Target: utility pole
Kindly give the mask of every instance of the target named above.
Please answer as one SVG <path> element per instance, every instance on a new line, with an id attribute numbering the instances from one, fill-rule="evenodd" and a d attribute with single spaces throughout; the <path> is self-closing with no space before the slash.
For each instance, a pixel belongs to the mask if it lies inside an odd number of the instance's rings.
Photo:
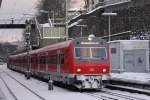
<path id="1" fill-rule="evenodd" d="M 25 39 L 26 44 L 27 56 L 27 70 L 25 74 L 25 77 L 28 79 L 30 79 L 31 73 L 31 65 L 30 64 L 31 60 L 30 62 L 31 58 L 29 52 L 30 52 L 32 48 L 31 47 L 31 20 L 29 19 L 28 18 L 25 22 L 26 26 Z"/>
<path id="2" fill-rule="evenodd" d="M 109 24 L 108 29 L 109 32 L 108 41 L 111 41 L 111 16 L 117 16 L 117 13 L 115 13 L 109 12 L 111 13 L 106 12 L 105 14 L 105 12 L 101 14 L 104 16 L 108 16 L 108 20 Z"/>
<path id="3" fill-rule="evenodd" d="M 66 15 L 65 19 L 66 25 L 66 39 L 67 41 L 69 37 L 68 30 L 68 0 L 65 0 L 66 6 Z"/>

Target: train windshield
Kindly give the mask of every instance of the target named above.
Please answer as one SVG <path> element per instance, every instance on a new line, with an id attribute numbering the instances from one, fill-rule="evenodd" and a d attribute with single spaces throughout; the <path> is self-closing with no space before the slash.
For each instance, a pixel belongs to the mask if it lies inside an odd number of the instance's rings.
<path id="1" fill-rule="evenodd" d="M 82 61 L 88 61 L 86 60 L 91 61 L 106 61 L 107 58 L 106 53 L 106 48 L 102 48 L 101 46 L 101 48 L 93 47 L 78 47 L 76 48 L 75 49 L 75 59 Z"/>

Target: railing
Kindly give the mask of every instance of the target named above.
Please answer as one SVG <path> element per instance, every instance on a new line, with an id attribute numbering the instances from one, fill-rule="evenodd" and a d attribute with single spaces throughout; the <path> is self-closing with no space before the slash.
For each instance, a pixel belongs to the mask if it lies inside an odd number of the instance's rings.
<path id="1" fill-rule="evenodd" d="M 0 19 L 0 24 L 25 24 L 25 21 L 26 19 L 19 18 L 21 19 L 15 19 L 11 18 L 12 19 Z"/>
<path id="2" fill-rule="evenodd" d="M 35 17 L 34 21 L 35 19 L 36 30 L 37 28 L 39 35 L 41 39 L 42 37 L 41 27 L 37 19 Z"/>
<path id="3" fill-rule="evenodd" d="M 104 4 L 106 5 L 113 4 L 121 2 L 128 2 L 132 0 L 105 0 Z"/>

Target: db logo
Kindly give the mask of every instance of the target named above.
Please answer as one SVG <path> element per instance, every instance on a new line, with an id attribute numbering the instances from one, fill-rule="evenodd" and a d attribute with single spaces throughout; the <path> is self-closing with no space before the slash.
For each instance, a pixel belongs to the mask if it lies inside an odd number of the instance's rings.
<path id="1" fill-rule="evenodd" d="M 94 68 L 90 68 L 90 71 L 94 71 Z"/>

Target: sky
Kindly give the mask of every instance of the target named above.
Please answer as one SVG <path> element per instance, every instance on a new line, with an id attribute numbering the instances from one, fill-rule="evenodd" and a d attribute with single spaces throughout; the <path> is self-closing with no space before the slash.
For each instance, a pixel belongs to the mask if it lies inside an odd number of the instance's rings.
<path id="1" fill-rule="evenodd" d="M 36 2 L 40 0 L 3 0 L 2 3 L 0 10 L 0 17 L 3 18 L 7 18 L 5 17 L 10 18 L 15 17 L 19 16 L 17 17 L 23 16 L 23 14 L 27 14 L 29 13 L 31 14 L 35 12 L 36 10 L 36 6 L 38 2 Z"/>
<path id="2" fill-rule="evenodd" d="M 0 10 L 0 23 L 9 23 L 9 21 L 1 21 L 5 19 L 6 20 L 10 20 L 11 18 L 18 19 L 26 19 L 24 18 L 28 16 L 24 14 L 32 14 L 36 13 L 37 10 L 36 9 L 37 6 L 36 6 L 39 0 L 3 0 L 2 3 Z M 0 29 L 0 42 L 10 42 L 21 41 L 22 39 L 22 34 L 23 30 L 19 29 L 15 30 L 17 29 L 8 29 L 10 30 L 6 29 L 8 30 L 4 29 Z"/>
<path id="3" fill-rule="evenodd" d="M 70 10 L 78 10 L 83 9 L 84 5 L 85 5 L 84 0 L 71 0 L 71 5 L 69 6 L 71 6 Z"/>

